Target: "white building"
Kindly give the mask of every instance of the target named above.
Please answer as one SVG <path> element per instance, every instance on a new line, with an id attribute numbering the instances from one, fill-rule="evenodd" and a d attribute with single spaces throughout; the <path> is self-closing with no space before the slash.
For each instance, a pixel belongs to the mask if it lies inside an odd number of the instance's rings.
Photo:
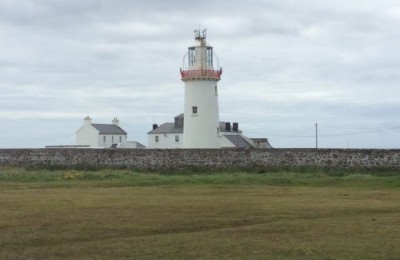
<path id="1" fill-rule="evenodd" d="M 116 117 L 112 120 L 112 124 L 93 124 L 91 119 L 88 115 L 87 117 L 85 117 L 83 126 L 76 132 L 76 145 L 79 146 L 95 148 L 145 148 L 143 145 L 137 142 L 127 140 L 127 132 L 122 129 L 119 125 L 119 121 Z"/>
<path id="2" fill-rule="evenodd" d="M 219 123 L 218 98 L 218 88 L 217 83 L 220 79 L 222 70 L 217 63 L 214 69 L 214 60 L 218 60 L 213 52 L 213 47 L 206 43 L 206 30 L 200 31 L 195 29 L 195 44 L 188 48 L 188 52 L 184 57 L 184 63 L 181 69 L 181 77 L 185 84 L 184 109 L 184 115 L 183 148 L 221 148 L 219 138 L 221 129 Z"/>
<path id="3" fill-rule="evenodd" d="M 165 123 L 159 126 L 157 124 L 153 124 L 153 130 L 148 133 L 148 148 L 159 149 L 166 149 L 183 148 L 183 126 L 184 116 L 185 115 L 181 114 L 177 116 L 176 115 L 174 123 Z"/>
<path id="4" fill-rule="evenodd" d="M 154 124 L 152 129 L 148 134 L 148 148 L 155 149 L 165 149 L 184 148 L 184 145 L 182 141 L 184 134 L 184 114 L 181 114 L 175 117 L 175 121 L 172 123 L 168 122 L 160 125 Z M 244 136 L 239 128 L 238 123 L 223 122 L 219 122 L 219 134 L 216 140 L 217 144 L 215 145 L 221 148 L 271 148 L 267 138 L 258 138 L 254 139 Z"/>

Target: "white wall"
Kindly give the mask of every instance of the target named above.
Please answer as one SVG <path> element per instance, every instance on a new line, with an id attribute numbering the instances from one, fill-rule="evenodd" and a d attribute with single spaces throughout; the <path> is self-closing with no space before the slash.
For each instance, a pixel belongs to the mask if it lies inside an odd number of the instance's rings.
<path id="1" fill-rule="evenodd" d="M 79 145 L 88 145 L 91 147 L 99 147 L 98 138 L 98 130 L 95 129 L 92 125 L 88 123 L 84 123 L 84 124 L 76 133 L 76 144 Z"/>
<path id="2" fill-rule="evenodd" d="M 170 133 L 168 134 L 148 134 L 148 148 L 153 149 L 167 149 L 182 148 L 183 146 L 183 134 L 181 133 Z M 175 142 L 175 136 L 179 136 L 179 142 Z M 155 136 L 158 136 L 159 140 L 158 142 L 155 142 Z"/>
<path id="3" fill-rule="evenodd" d="M 98 136 L 98 141 L 99 147 L 109 148 L 113 145 L 111 144 L 126 143 L 127 141 L 127 136 L 125 135 L 119 135 L 105 134 L 101 134 L 99 135 Z M 121 137 L 121 142 L 118 140 L 120 140 L 119 137 Z M 106 140 L 105 141 L 104 143 L 104 136 Z M 114 137 L 114 141 L 113 139 Z"/>
<path id="4" fill-rule="evenodd" d="M 246 140 L 249 144 L 254 145 L 254 143 L 251 139 L 246 136 L 243 135 L 239 133 L 231 132 L 224 132 L 221 136 L 220 142 L 221 146 L 221 148 L 228 148 L 235 147 L 237 146 L 230 141 L 230 140 L 225 137 L 225 135 L 236 135 L 241 137 Z"/>
<path id="5" fill-rule="evenodd" d="M 185 82 L 184 118 L 184 148 L 220 148 L 218 136 L 219 123 L 218 94 L 215 90 L 217 83 L 216 81 L 208 80 L 198 80 L 194 81 L 189 81 Z M 197 106 L 197 114 L 193 114 L 192 107 Z"/>
<path id="6" fill-rule="evenodd" d="M 134 141 L 127 141 L 127 142 L 119 144 L 117 148 L 122 148 L 120 149 L 125 148 L 129 149 L 136 148 L 144 148 L 142 147 L 138 147 L 138 142 Z"/>

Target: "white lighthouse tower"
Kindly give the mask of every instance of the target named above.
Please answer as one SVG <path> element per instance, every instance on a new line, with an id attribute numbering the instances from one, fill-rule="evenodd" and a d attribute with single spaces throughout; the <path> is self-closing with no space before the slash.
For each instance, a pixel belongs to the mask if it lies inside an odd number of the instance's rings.
<path id="1" fill-rule="evenodd" d="M 213 47 L 206 43 L 206 30 L 194 30 L 195 41 L 195 45 L 188 48 L 188 52 L 184 57 L 183 68 L 181 68 L 181 77 L 185 84 L 184 117 L 183 148 L 220 148 L 220 139 L 218 99 L 218 90 L 217 83 L 220 79 L 223 70 L 219 66 L 217 57 L 213 52 Z M 215 60 L 218 63 L 214 66 Z"/>

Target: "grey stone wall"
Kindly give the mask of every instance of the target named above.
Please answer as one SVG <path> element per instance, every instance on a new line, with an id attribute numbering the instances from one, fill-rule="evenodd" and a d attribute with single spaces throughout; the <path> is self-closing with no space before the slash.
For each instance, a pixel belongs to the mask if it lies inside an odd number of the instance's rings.
<path id="1" fill-rule="evenodd" d="M 385 168 L 400 169 L 400 149 L 389 150 L 377 149 L 246 149 L 242 150 L 236 149 L 173 149 L 164 150 L 142 149 L 0 149 L 0 166 L 36 167 L 49 166 L 70 168 L 79 167 L 109 167 L 143 169 L 183 169 L 193 167 L 216 168 L 234 168 L 271 167 L 300 167 L 305 166 L 339 168 Z"/>

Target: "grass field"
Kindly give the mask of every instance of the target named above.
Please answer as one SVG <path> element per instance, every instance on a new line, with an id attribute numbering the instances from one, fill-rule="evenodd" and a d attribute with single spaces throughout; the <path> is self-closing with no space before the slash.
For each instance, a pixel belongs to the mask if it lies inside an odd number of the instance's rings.
<path id="1" fill-rule="evenodd" d="M 184 174 L 140 173 L 129 171 L 116 171 L 106 170 L 94 172 L 9 169 L 0 169 L 0 259 L 116 259 L 125 258 L 148 259 L 367 259 L 400 259 L 400 173 L 334 174 L 319 172 L 292 173 L 288 172 Z"/>

